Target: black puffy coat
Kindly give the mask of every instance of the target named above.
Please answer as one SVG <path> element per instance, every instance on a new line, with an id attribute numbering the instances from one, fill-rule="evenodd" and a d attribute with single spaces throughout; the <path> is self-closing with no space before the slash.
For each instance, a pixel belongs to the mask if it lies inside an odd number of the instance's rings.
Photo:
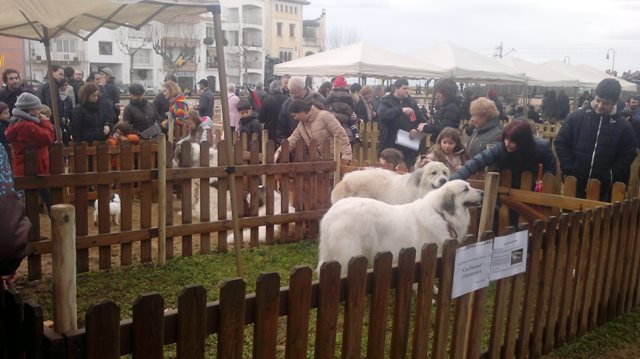
<path id="1" fill-rule="evenodd" d="M 352 120 L 351 116 L 354 112 L 354 105 L 353 98 L 347 89 L 336 88 L 326 97 L 325 104 L 326 110 L 330 111 L 338 120 L 349 137 L 350 143 L 354 143 L 354 135 L 351 129 L 352 125 L 356 124 L 356 120 Z"/>
<path id="2" fill-rule="evenodd" d="M 461 99 L 455 95 L 454 97 L 445 101 L 438 112 L 435 115 L 435 123 L 425 125 L 422 132 L 431 133 L 431 143 L 435 143 L 440 132 L 446 127 L 459 128 L 460 121 L 464 116 L 461 109 Z"/>
<path id="3" fill-rule="evenodd" d="M 533 158 L 525 163 L 514 154 L 508 152 L 503 144 L 497 144 L 487 148 L 470 159 L 467 163 L 451 176 L 450 180 L 459 179 L 465 180 L 474 174 L 482 170 L 487 166 L 494 166 L 498 172 L 507 169 L 512 171 L 512 180 L 511 184 L 512 188 L 520 188 L 521 173 L 527 171 L 536 175 L 539 163 L 543 165 L 543 173 L 547 173 L 556 174 L 556 160 L 548 141 L 534 137 L 535 145 L 536 146 Z"/>
<path id="4" fill-rule="evenodd" d="M 599 115 L 589 105 L 587 108 L 579 109 L 569 114 L 565 120 L 554 142 L 563 175 L 573 176 L 577 177 L 577 188 L 578 194 L 584 194 L 588 180 L 592 178 L 600 180 L 601 184 L 601 199 L 607 199 L 612 183 L 619 182 L 628 183 L 631 164 L 635 158 L 637 145 L 632 126 L 626 121 L 614 110 L 610 115 Z"/>
<path id="5" fill-rule="evenodd" d="M 141 132 L 151 127 L 156 122 L 161 122 L 154 106 L 145 99 L 143 99 L 141 103 L 130 103 L 124 108 L 123 117 L 123 121 L 130 124 L 136 131 Z"/>
<path id="6" fill-rule="evenodd" d="M 74 142 L 78 143 L 84 141 L 91 143 L 94 141 L 103 141 L 106 139 L 106 135 L 102 132 L 105 125 L 112 127 L 111 123 L 106 122 L 101 114 L 101 107 L 97 104 L 86 103 L 78 105 L 74 108 L 71 121 L 71 129 Z"/>
<path id="7" fill-rule="evenodd" d="M 278 125 L 278 119 L 282 105 L 282 104 L 290 97 L 280 92 L 273 93 L 262 101 L 258 118 L 260 122 L 264 124 L 264 128 L 268 131 L 269 140 L 276 142 Z"/>

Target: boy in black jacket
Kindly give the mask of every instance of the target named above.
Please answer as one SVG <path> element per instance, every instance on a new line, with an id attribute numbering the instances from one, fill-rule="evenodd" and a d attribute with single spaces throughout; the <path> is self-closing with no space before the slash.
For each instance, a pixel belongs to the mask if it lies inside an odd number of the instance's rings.
<path id="1" fill-rule="evenodd" d="M 249 146 L 253 145 L 252 136 L 255 132 L 257 135 L 257 141 L 259 148 L 261 144 L 262 127 L 255 112 L 254 112 L 250 103 L 246 99 L 241 99 L 237 104 L 237 109 L 241 117 L 240 122 L 239 130 L 241 137 L 243 133 L 246 133 L 249 140 Z"/>

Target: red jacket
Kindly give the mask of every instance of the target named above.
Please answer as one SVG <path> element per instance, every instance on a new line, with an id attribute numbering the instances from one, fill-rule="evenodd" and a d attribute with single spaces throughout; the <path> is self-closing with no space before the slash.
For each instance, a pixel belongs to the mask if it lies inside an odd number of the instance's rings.
<path id="1" fill-rule="evenodd" d="M 11 124 L 5 132 L 5 134 L 12 146 L 13 152 L 13 170 L 15 176 L 24 176 L 24 159 L 26 147 L 34 146 L 38 147 L 38 175 L 44 175 L 49 174 L 49 147 L 54 141 L 54 132 L 50 121 L 41 120 L 40 124 L 27 120 L 23 120 Z"/>

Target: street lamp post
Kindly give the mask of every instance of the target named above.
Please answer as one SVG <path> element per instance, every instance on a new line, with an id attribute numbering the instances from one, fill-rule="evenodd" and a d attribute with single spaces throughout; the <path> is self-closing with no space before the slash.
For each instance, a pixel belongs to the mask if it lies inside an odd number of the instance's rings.
<path id="1" fill-rule="evenodd" d="M 610 47 L 607 51 L 606 57 L 607 61 L 610 57 L 610 55 L 608 54 L 612 53 L 612 65 L 611 70 L 613 74 L 615 71 L 615 49 L 611 48 Z"/>

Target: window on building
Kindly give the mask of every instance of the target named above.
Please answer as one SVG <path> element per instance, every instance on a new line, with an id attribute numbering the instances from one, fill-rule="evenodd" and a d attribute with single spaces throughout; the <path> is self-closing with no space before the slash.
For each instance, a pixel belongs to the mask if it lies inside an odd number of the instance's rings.
<path id="1" fill-rule="evenodd" d="M 291 24 L 289 25 L 290 29 L 290 37 L 295 37 L 295 24 Z"/>
<path id="2" fill-rule="evenodd" d="M 216 49 L 212 47 L 208 47 L 206 50 L 206 67 L 209 68 L 217 68 L 218 64 L 217 62 L 217 58 Z"/>
<path id="3" fill-rule="evenodd" d="M 311 39 L 315 39 L 316 37 L 316 33 L 315 28 L 310 26 L 307 26 L 303 28 L 303 37 L 306 38 Z"/>
<path id="4" fill-rule="evenodd" d="M 55 42 L 56 48 L 56 52 L 61 53 L 75 53 L 76 51 L 76 40 L 74 39 L 56 39 Z"/>
<path id="5" fill-rule="evenodd" d="M 98 42 L 99 50 L 99 55 L 113 55 L 113 46 L 112 42 L 106 41 L 100 41 Z"/>
<path id="6" fill-rule="evenodd" d="M 277 36 L 282 36 L 282 30 L 283 24 L 280 22 L 278 22 L 277 25 Z"/>
<path id="7" fill-rule="evenodd" d="M 135 52 L 133 59 L 134 65 L 134 66 L 138 66 L 142 65 L 145 66 L 149 66 L 152 64 L 151 61 L 151 50 L 149 49 L 140 49 Z"/>
<path id="8" fill-rule="evenodd" d="M 206 29 L 206 38 L 215 39 L 214 28 L 214 26 L 209 24 L 207 24 Z"/>
<path id="9" fill-rule="evenodd" d="M 227 31 L 226 34 L 227 45 L 232 46 L 238 46 L 239 44 L 239 32 L 237 31 Z"/>
<path id="10" fill-rule="evenodd" d="M 283 49 L 281 50 L 280 51 L 280 59 L 286 62 L 286 61 L 290 61 L 292 58 L 292 51 L 288 49 Z"/>
<path id="11" fill-rule="evenodd" d="M 294 6 L 294 13 L 297 14 L 297 6 Z"/>

